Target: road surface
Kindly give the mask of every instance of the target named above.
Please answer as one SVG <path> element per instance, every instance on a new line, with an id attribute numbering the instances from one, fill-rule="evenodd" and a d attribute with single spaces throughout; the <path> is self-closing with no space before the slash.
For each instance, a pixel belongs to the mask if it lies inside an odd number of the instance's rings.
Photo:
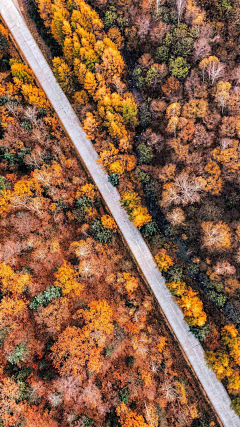
<path id="1" fill-rule="evenodd" d="M 49 66 L 26 25 L 24 20 L 15 4 L 16 0 L 0 0 L 0 12 L 14 39 L 43 89 L 77 150 L 90 175 L 97 186 L 110 212 L 114 218 L 143 276 L 157 299 L 162 310 L 171 328 L 179 341 L 186 356 L 193 368 L 208 398 L 225 427 L 240 427 L 240 419 L 230 408 L 230 399 L 226 391 L 213 372 L 208 368 L 204 359 L 204 352 L 200 343 L 189 331 L 180 309 L 174 301 L 169 291 L 165 285 L 164 278 L 158 270 L 155 262 L 145 242 L 137 228 L 130 222 L 126 213 L 121 206 L 119 192 L 108 181 L 107 175 L 96 162 L 98 156 L 92 144 L 87 138 L 73 109 L 57 82 Z"/>

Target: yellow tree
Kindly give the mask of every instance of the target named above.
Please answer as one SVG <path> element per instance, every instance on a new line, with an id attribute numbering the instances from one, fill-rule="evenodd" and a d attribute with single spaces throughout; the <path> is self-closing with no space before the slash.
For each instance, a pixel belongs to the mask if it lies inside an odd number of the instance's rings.
<path id="1" fill-rule="evenodd" d="M 12 75 L 16 84 L 32 84 L 34 81 L 34 75 L 33 71 L 29 69 L 29 67 L 20 61 L 18 60 L 12 59 L 11 61 L 10 59 L 11 71 Z"/>
<path id="2" fill-rule="evenodd" d="M 210 80 L 213 85 L 215 81 L 218 77 L 220 77 L 222 72 L 224 68 L 224 65 L 220 63 L 219 59 L 215 56 L 210 56 L 206 58 L 205 58 L 199 63 L 199 67 L 202 71 L 203 75 L 203 81 L 204 79 L 206 71 Z"/>
<path id="3" fill-rule="evenodd" d="M 118 157 L 119 150 L 115 148 L 115 146 L 111 143 L 110 142 L 109 147 L 107 150 L 102 150 L 101 154 L 100 152 L 100 156 L 99 160 L 96 161 L 101 164 L 107 169 L 111 163 L 112 163 L 119 158 Z"/>
<path id="4" fill-rule="evenodd" d="M 173 261 L 171 257 L 168 255 L 166 250 L 164 249 L 160 249 L 155 257 L 156 262 L 160 271 L 164 271 L 165 272 L 173 265 Z"/>
<path id="5" fill-rule="evenodd" d="M 104 51 L 101 58 L 102 62 L 102 64 L 105 74 L 104 73 L 106 81 L 107 80 L 111 79 L 112 81 L 113 77 L 121 76 L 125 67 L 125 64 L 121 55 L 117 48 L 107 47 Z"/>
<path id="6" fill-rule="evenodd" d="M 0 306 L 0 329 L 6 330 L 9 333 L 22 324 L 27 321 L 28 315 L 28 309 L 26 304 L 23 299 L 4 296 L 1 301 Z"/>
<path id="7" fill-rule="evenodd" d="M 126 289 L 129 295 L 130 295 L 137 290 L 138 286 L 139 286 L 139 282 L 138 278 L 134 276 L 129 273 L 125 272 L 123 272 L 123 277 L 125 281 L 124 286 Z"/>
<path id="8" fill-rule="evenodd" d="M 110 164 L 108 169 L 109 173 L 114 173 L 119 175 L 123 175 L 125 171 L 125 165 L 123 160 L 117 160 Z"/>
<path id="9" fill-rule="evenodd" d="M 124 120 L 121 114 L 117 113 L 114 113 L 108 110 L 106 113 L 104 124 L 107 128 L 110 136 L 115 140 L 116 140 L 119 146 L 119 149 L 123 149 L 125 150 L 129 149 L 130 143 L 130 136 L 124 124 Z"/>
<path id="10" fill-rule="evenodd" d="M 101 218 L 101 220 L 103 227 L 111 230 L 114 232 L 118 231 L 117 230 L 117 225 L 113 218 L 111 216 L 107 215 L 103 215 Z"/>
<path id="11" fill-rule="evenodd" d="M 108 32 L 108 36 L 116 45 L 118 49 L 121 49 L 123 47 L 123 43 L 124 39 L 122 36 L 120 32 L 117 28 L 110 28 L 110 30 Z"/>
<path id="12" fill-rule="evenodd" d="M 113 332 L 113 313 L 108 303 L 104 300 L 90 302 L 89 309 L 82 309 L 77 312 L 78 318 L 82 321 L 84 325 L 82 328 L 72 327 L 67 327 L 63 333 L 59 335 L 58 339 L 51 349 L 54 366 L 58 369 L 61 375 L 72 375 L 79 378 L 80 382 L 85 377 L 86 373 L 85 369 L 87 369 L 90 373 L 99 372 L 103 362 L 102 351 L 107 338 Z"/>
<path id="13" fill-rule="evenodd" d="M 160 336 L 159 339 L 157 346 L 158 351 L 161 353 L 163 353 L 164 350 L 167 344 L 167 338 L 163 336 Z"/>
<path id="14" fill-rule="evenodd" d="M 217 350 L 219 351 L 207 351 L 206 354 L 206 359 L 208 364 L 215 373 L 218 379 L 222 380 L 226 377 L 230 377 L 232 374 L 232 370 L 230 366 L 230 362 L 229 357 L 224 351 Z"/>
<path id="15" fill-rule="evenodd" d="M 96 90 L 97 86 L 97 82 L 93 73 L 89 71 L 87 71 L 85 76 L 84 83 L 84 89 L 86 89 L 88 93 L 92 96 L 93 96 Z"/>
<path id="16" fill-rule="evenodd" d="M 129 216 L 130 219 L 133 223 L 135 227 L 139 228 L 139 229 L 150 222 L 151 222 L 152 218 L 150 214 L 149 215 L 148 210 L 146 207 L 140 206 L 136 206 L 131 212 Z"/>
<path id="17" fill-rule="evenodd" d="M 184 105 L 182 113 L 183 116 L 189 119 L 202 118 L 204 118 L 208 112 L 208 103 L 206 100 L 202 99 L 191 99 L 188 103 Z"/>
<path id="18" fill-rule="evenodd" d="M 64 23 L 66 27 L 66 21 L 67 21 L 69 17 L 69 13 L 66 8 L 63 7 L 63 4 L 60 4 L 60 8 L 55 4 L 53 8 L 53 13 L 51 25 L 51 30 L 54 37 L 60 45 L 63 45 L 66 33 L 64 30 Z"/>
<path id="19" fill-rule="evenodd" d="M 238 332 L 234 325 L 227 325 L 222 329 L 221 333 L 223 341 L 228 348 L 231 356 L 237 364 L 238 365 L 240 366 L 240 337 Z"/>
<path id="20" fill-rule="evenodd" d="M 55 274 L 55 279 L 54 285 L 61 288 L 64 295 L 66 295 L 72 293 L 72 294 L 77 296 L 81 295 L 83 289 L 83 285 L 76 280 L 77 276 L 77 275 L 75 271 L 67 261 L 64 261 L 62 265 Z"/>
<path id="21" fill-rule="evenodd" d="M 78 190 L 76 194 L 76 198 L 79 198 L 85 196 L 89 198 L 93 202 L 94 202 L 98 195 L 97 187 L 93 184 L 89 183 L 86 184 L 81 186 Z"/>
<path id="22" fill-rule="evenodd" d="M 223 182 L 221 178 L 220 177 L 221 173 L 221 169 L 220 168 L 217 164 L 216 162 L 209 162 L 205 167 L 205 171 L 210 175 L 206 179 L 207 184 L 205 188 L 205 191 L 209 192 L 212 194 L 220 194 L 221 192 Z"/>
<path id="23" fill-rule="evenodd" d="M 223 111 L 227 102 L 228 102 L 229 98 L 230 97 L 229 92 L 231 88 L 231 83 L 222 81 L 219 81 L 217 84 L 217 88 L 215 96 L 215 101 L 221 108 L 223 114 Z"/>
<path id="24" fill-rule="evenodd" d="M 36 183 L 36 187 L 38 183 L 41 187 L 60 186 L 61 186 L 63 179 L 63 173 L 62 168 L 57 162 L 53 161 L 50 165 L 44 165 L 39 169 L 35 169 L 31 174 L 31 175 Z"/>
<path id="25" fill-rule="evenodd" d="M 99 132 L 100 122 L 97 117 L 92 114 L 91 112 L 87 112 L 86 117 L 83 123 L 83 126 L 88 138 L 91 140 L 95 140 L 98 138 Z"/>
<path id="26" fill-rule="evenodd" d="M 174 282 L 170 282 L 166 283 L 166 285 L 173 295 L 174 295 L 178 297 L 182 296 L 185 293 L 186 289 L 186 283 L 184 282 L 176 281 L 172 281 Z"/>
<path id="27" fill-rule="evenodd" d="M 177 102 L 175 102 L 171 104 L 167 107 L 166 114 L 166 116 L 169 120 L 172 117 L 178 117 L 180 116 L 181 108 L 180 104 Z"/>
<path id="28" fill-rule="evenodd" d="M 136 192 L 132 191 L 126 191 L 121 194 L 121 202 L 124 207 L 129 212 L 136 207 L 141 204 L 141 199 L 139 195 Z"/>
<path id="29" fill-rule="evenodd" d="M 120 418 L 120 421 L 121 427 L 151 427 L 151 424 L 146 423 L 142 415 L 141 415 L 134 411 L 129 411 L 127 407 L 124 403 L 120 403 L 122 404 L 117 408 L 117 414 Z"/>
<path id="30" fill-rule="evenodd" d="M 228 382 L 228 389 L 230 393 L 235 394 L 239 394 L 240 390 L 240 376 L 238 372 L 234 372 L 230 377 L 229 375 Z"/>
<path id="31" fill-rule="evenodd" d="M 0 279 L 1 289 L 4 294 L 10 292 L 14 294 L 14 293 L 21 294 L 25 289 L 26 291 L 27 285 L 28 285 L 30 280 L 30 276 L 27 273 L 23 274 L 18 274 L 13 271 L 11 267 L 7 265 L 3 262 L 1 262 L 0 265 Z"/>
<path id="32" fill-rule="evenodd" d="M 10 201 L 13 208 L 20 209 L 26 209 L 32 211 L 40 216 L 41 216 L 43 212 L 47 209 L 51 201 L 42 197 L 41 196 L 43 190 L 39 184 L 34 178 L 28 179 L 22 178 L 14 184 L 14 190 L 11 195 Z"/>
<path id="33" fill-rule="evenodd" d="M 85 64 L 81 63 L 80 59 L 79 58 L 75 58 L 73 62 L 74 64 L 74 73 L 76 77 L 77 78 L 79 83 L 82 85 L 84 84 L 85 78 L 87 72 L 87 68 Z"/>
<path id="34" fill-rule="evenodd" d="M 192 326 L 198 326 L 203 327 L 206 322 L 207 318 L 206 314 L 203 310 L 203 305 L 202 301 L 198 298 L 197 293 L 192 290 L 193 289 L 189 287 L 184 293 L 181 297 L 179 304 L 182 309 L 188 323 Z"/>
<path id="35" fill-rule="evenodd" d="M 225 345 L 230 346 L 232 342 L 232 340 L 238 337 L 238 331 L 234 325 L 227 325 L 223 327 L 221 331 L 222 339 Z"/>
<path id="36" fill-rule="evenodd" d="M 72 85 L 71 70 L 69 66 L 67 64 L 62 58 L 56 57 L 53 60 L 53 71 L 56 78 L 62 89 L 68 93 L 71 93 L 73 89 Z"/>
<path id="37" fill-rule="evenodd" d="M 11 191 L 7 190 L 3 191 L 0 191 L 0 217 L 4 218 L 4 216 L 5 218 L 11 209 L 10 201 L 11 199 Z"/>
<path id="38" fill-rule="evenodd" d="M 123 206 L 127 211 L 129 215 L 130 220 L 132 221 L 134 225 L 140 229 L 142 226 L 150 222 L 152 219 L 151 215 L 148 212 L 147 208 L 142 206 L 141 203 L 141 199 L 139 195 L 135 192 L 133 191 L 126 191 L 128 192 L 123 192 L 121 195 L 121 202 Z"/>
<path id="39" fill-rule="evenodd" d="M 42 89 L 39 88 L 34 85 L 30 84 L 23 84 L 21 87 L 22 94 L 29 104 L 33 105 L 39 108 L 43 108 L 47 110 L 50 110 L 50 104 L 46 97 L 46 96 Z"/>
<path id="40" fill-rule="evenodd" d="M 39 12 L 40 12 L 40 15 L 43 20 L 45 25 L 49 28 L 51 27 L 52 11 L 52 0 L 37 0 Z"/>
<path id="41" fill-rule="evenodd" d="M 72 22 L 78 24 L 86 30 L 86 31 L 95 33 L 96 32 L 101 31 L 103 28 L 103 24 L 98 15 L 91 7 L 82 0 L 77 0 L 77 7 L 73 10 L 71 18 Z"/>
<path id="42" fill-rule="evenodd" d="M 99 300 L 95 301 L 92 301 L 89 306 L 90 310 L 84 310 L 82 309 L 77 312 L 79 318 L 82 318 L 86 323 L 86 329 L 87 333 L 91 335 L 91 337 L 95 342 L 100 343 L 104 345 L 107 335 L 111 334 L 114 328 L 113 325 L 113 313 L 111 308 L 106 300 Z"/>

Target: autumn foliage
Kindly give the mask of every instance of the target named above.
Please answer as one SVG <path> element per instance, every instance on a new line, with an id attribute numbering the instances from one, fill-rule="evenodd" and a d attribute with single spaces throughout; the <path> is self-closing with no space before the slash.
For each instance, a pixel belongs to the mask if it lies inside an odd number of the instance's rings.
<path id="1" fill-rule="evenodd" d="M 174 2 L 103 0 L 91 1 L 37 0 L 40 15 L 47 28 L 47 37 L 58 52 L 52 63 L 55 77 L 73 105 L 89 138 L 99 154 L 99 162 L 107 171 L 111 184 L 118 187 L 123 205 L 133 223 L 144 235 L 160 270 L 166 277 L 167 286 L 178 303 L 191 330 L 205 345 L 209 365 L 228 388 L 231 397 L 238 399 L 240 379 L 238 330 L 232 323 L 240 326 L 236 306 L 239 284 L 239 203 L 238 192 L 240 119 L 237 56 L 238 19 L 232 18 L 237 11 L 232 2 L 214 1 L 210 15 L 207 1 Z M 106 213 L 97 190 L 84 173 L 42 90 L 35 83 L 33 72 L 17 56 L 9 61 L 9 37 L 5 27 L 0 25 L 0 42 L 1 75 L 0 84 L 0 157 L 1 165 L 0 188 L 0 212 L 2 231 L 0 246 L 0 285 L 2 294 L 0 320 L 2 376 L 10 391 L 9 400 L 4 386 L 0 387 L 0 417 L 4 426 L 19 425 L 35 426 L 66 425 L 119 425 L 126 427 L 157 427 L 161 424 L 190 426 L 205 420 L 210 426 L 215 424 L 204 415 L 205 405 L 195 384 L 190 387 L 183 358 L 159 314 L 155 316 L 154 305 L 119 238 L 115 221 Z M 213 312 L 213 304 L 222 311 Z M 219 313 L 219 325 L 215 325 Z"/>
<path id="2" fill-rule="evenodd" d="M 20 60 L 11 45 L 11 52 L 17 56 L 11 61 L 8 69 L 2 70 L 7 62 L 0 63 L 0 140 L 0 218 L 1 224 L 0 255 L 0 423 L 3 427 L 24 426 L 74 426 L 107 425 L 111 422 L 129 426 L 157 427 L 159 410 L 171 425 L 179 425 L 179 413 L 175 410 L 162 387 L 165 376 L 174 384 L 185 380 L 184 370 L 174 361 L 183 360 L 180 349 L 172 338 L 160 314 L 156 314 L 154 303 L 118 234 L 116 222 L 105 210 L 96 186 L 90 181 L 74 154 L 73 149 L 43 93 L 36 85 L 32 71 Z M 72 17 L 85 47 L 90 41 L 96 49 L 90 52 L 80 47 L 79 60 L 71 64 L 72 42 L 77 53 L 79 37 L 72 34 L 74 27 L 68 24 L 69 14 L 61 7 L 56 8 L 53 31 L 59 42 L 64 39 L 65 56 L 69 58 L 68 68 L 78 67 L 78 78 L 82 81 L 86 70 L 87 79 L 80 83 L 83 87 L 76 98 L 84 102 L 91 99 L 99 88 L 99 117 L 109 120 L 100 131 L 108 129 L 115 138 L 123 132 L 122 147 L 108 146 L 101 159 L 113 174 L 135 173 L 136 161 L 134 155 L 124 150 L 136 124 L 136 110 L 131 93 L 121 93 L 123 63 L 113 41 L 120 45 L 122 41 L 118 32 L 110 32 L 104 43 L 100 35 L 103 26 L 96 14 L 89 14 L 90 8 L 80 1 Z M 140 228 L 147 226 L 150 234 L 154 229 L 154 225 L 138 193 L 125 191 L 129 214 Z M 206 405 L 203 397 L 199 406 L 195 398 L 196 383 L 186 380 L 184 400 L 176 390 L 177 406 L 181 408 L 189 427 L 192 419 L 189 408 L 196 405 L 200 417 Z M 62 62 L 55 61 L 62 82 L 73 95 L 71 76 Z M 51 1 L 40 1 L 39 6 L 51 25 Z M 0 25 L 0 32 L 10 44 L 7 32 Z M 99 66 L 103 67 L 95 73 L 94 64 Z M 124 414 L 117 409 L 125 404 Z M 0 37 L 0 50 L 5 39 Z M 9 60 L 4 50 L 3 59 Z M 119 87 L 119 94 L 114 89 L 115 85 Z M 106 87 L 108 96 L 103 95 Z M 96 124 L 101 119 L 96 116 Z"/>

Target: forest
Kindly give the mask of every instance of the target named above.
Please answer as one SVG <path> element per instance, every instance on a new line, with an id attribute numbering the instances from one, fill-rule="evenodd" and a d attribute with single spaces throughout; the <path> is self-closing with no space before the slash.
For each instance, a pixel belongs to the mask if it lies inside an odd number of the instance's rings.
<path id="1" fill-rule="evenodd" d="M 8 31 L 2 22 L 0 28 L 0 220 L 1 228 L 0 257 L 0 426 L 5 427 L 91 427 L 165 427 L 169 426 L 198 427 L 220 426 L 182 352 L 137 270 L 119 234 L 114 219 L 108 214 L 100 195 L 83 168 L 70 141 L 62 128 L 43 91 L 36 83 L 33 72 L 22 59 L 12 42 Z M 137 196 L 127 208 L 138 211 L 133 215 L 140 227 L 149 217 Z M 182 302 L 192 298 L 202 308 L 200 299 L 182 283 Z M 222 337 L 231 345 L 230 337 L 235 330 L 233 326 Z M 134 105 L 130 92 L 125 99 Z M 130 154 L 124 161 L 134 164 Z M 159 254 L 159 264 L 164 262 Z M 165 262 L 170 263 L 166 255 Z"/>
<path id="2" fill-rule="evenodd" d="M 120 192 L 122 203 L 134 225 L 140 229 L 173 296 L 181 308 L 192 333 L 200 340 L 206 353 L 206 360 L 231 395 L 233 409 L 240 415 L 240 322 L 239 291 L 240 287 L 239 254 L 240 249 L 239 142 L 240 135 L 239 40 L 240 16 L 238 0 L 214 0 L 210 8 L 206 0 L 140 0 L 88 0 L 29 0 L 26 12 L 39 32 L 39 39 L 47 44 L 51 51 L 50 61 L 55 77 L 68 97 L 79 117 L 84 129 L 99 155 L 99 162 L 108 174 L 109 180 Z"/>

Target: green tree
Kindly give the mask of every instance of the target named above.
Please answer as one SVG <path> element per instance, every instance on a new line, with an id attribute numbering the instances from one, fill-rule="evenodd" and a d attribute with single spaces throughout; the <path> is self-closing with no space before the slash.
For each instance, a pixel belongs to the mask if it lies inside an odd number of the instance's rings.
<path id="1" fill-rule="evenodd" d="M 182 266 L 174 265 L 172 266 L 171 266 L 165 275 L 166 277 L 167 282 L 180 282 L 184 281 L 185 277 Z"/>
<path id="2" fill-rule="evenodd" d="M 7 54 L 8 52 L 8 41 L 5 35 L 0 32 L 0 56 L 1 58 Z"/>
<path id="3" fill-rule="evenodd" d="M 194 42 L 193 38 L 189 37 L 186 37 L 182 39 L 178 39 L 174 45 L 173 46 L 172 50 L 175 56 L 180 57 L 187 57 L 190 55 L 191 55 L 193 48 L 193 42 Z"/>
<path id="4" fill-rule="evenodd" d="M 94 422 L 94 420 L 87 415 L 85 415 L 83 419 L 83 426 L 85 427 L 89 427 L 93 426 Z"/>
<path id="5" fill-rule="evenodd" d="M 237 397 L 233 399 L 231 405 L 231 407 L 239 417 L 240 415 L 240 397 Z"/>
<path id="6" fill-rule="evenodd" d="M 151 179 L 151 177 L 139 167 L 137 167 L 135 171 L 135 176 L 137 180 L 143 184 L 148 184 Z"/>
<path id="7" fill-rule="evenodd" d="M 201 417 L 201 420 L 200 418 L 194 419 L 192 425 L 191 423 L 191 427 L 210 427 L 211 420 L 210 419 L 208 415 L 204 413 Z"/>
<path id="8" fill-rule="evenodd" d="M 21 361 L 24 362 L 26 356 L 28 352 L 28 349 L 26 345 L 22 343 L 18 344 L 20 345 L 17 345 L 12 353 L 12 354 L 7 357 L 8 361 L 12 364 L 16 364 Z"/>
<path id="9" fill-rule="evenodd" d="M 156 61 L 160 63 L 164 63 L 168 62 L 169 57 L 170 49 L 169 47 L 163 44 L 163 45 L 158 47 L 156 50 L 155 57 Z"/>
<path id="10" fill-rule="evenodd" d="M 92 206 L 92 202 L 91 199 L 86 196 L 84 196 L 82 197 L 77 199 L 76 202 L 76 207 L 81 210 L 84 215 L 87 212 L 88 208 Z"/>
<path id="11" fill-rule="evenodd" d="M 131 97 L 127 97 L 127 98 L 123 100 L 122 107 L 122 111 L 124 122 L 128 125 L 133 129 L 138 125 L 138 120 L 137 118 L 138 112 L 136 104 L 134 101 L 135 100 Z"/>
<path id="12" fill-rule="evenodd" d="M 210 299 L 218 308 L 222 308 L 225 304 L 227 300 L 227 298 L 223 293 L 219 293 L 213 290 L 211 290 L 208 294 L 208 295 Z"/>
<path id="13" fill-rule="evenodd" d="M 218 3 L 219 4 L 219 8 L 223 17 L 224 17 L 232 10 L 233 6 L 232 1 L 230 0 L 219 0 Z"/>
<path id="14" fill-rule="evenodd" d="M 148 104 L 145 102 L 143 102 L 139 107 L 139 120 L 142 127 L 146 128 L 149 123 L 151 119 L 151 112 L 149 110 Z"/>
<path id="15" fill-rule="evenodd" d="M 174 29 L 173 33 L 171 49 L 175 57 L 187 57 L 192 53 L 194 40 L 191 36 L 189 32 L 188 28 L 186 24 L 181 23 Z"/>
<path id="16" fill-rule="evenodd" d="M 56 287 L 52 285 L 49 285 L 45 291 L 35 296 L 31 301 L 29 307 L 34 310 L 35 310 L 40 306 L 45 306 L 49 304 L 53 299 L 60 298 L 62 295 L 62 291 L 60 287 Z"/>
<path id="17" fill-rule="evenodd" d="M 117 10 L 114 6 L 110 6 L 109 8 L 110 9 L 106 11 L 105 16 L 103 22 L 104 20 L 104 26 L 107 28 L 112 28 L 116 24 L 117 18 L 118 17 Z"/>
<path id="18" fill-rule="evenodd" d="M 90 227 L 93 234 L 94 238 L 104 244 L 107 243 L 108 243 L 112 240 L 113 234 L 113 233 L 110 229 L 104 228 L 104 227 L 100 219 L 96 218 L 91 224 Z"/>
<path id="19" fill-rule="evenodd" d="M 147 74 L 145 80 L 146 85 L 150 87 L 152 89 L 156 89 L 157 85 L 159 85 L 160 84 L 162 79 L 162 75 L 159 69 L 153 66 L 148 69 Z"/>
<path id="20" fill-rule="evenodd" d="M 173 56 L 170 60 L 169 67 L 172 75 L 180 80 L 185 78 L 188 74 L 190 67 L 191 67 L 189 63 L 187 63 L 186 59 L 182 57 L 173 58 Z"/>
<path id="21" fill-rule="evenodd" d="M 128 403 L 130 395 L 129 390 L 127 388 L 123 388 L 123 389 L 119 391 L 119 397 L 122 402 L 126 404 Z"/>
<path id="22" fill-rule="evenodd" d="M 133 71 L 133 79 L 137 88 L 140 89 L 142 89 L 145 83 L 145 79 L 144 79 L 142 70 L 140 66 L 136 67 L 135 68 Z"/>
<path id="23" fill-rule="evenodd" d="M 4 176 L 0 176 L 0 192 L 5 190 L 6 186 L 6 180 Z"/>
<path id="24" fill-rule="evenodd" d="M 148 164 L 151 163 L 151 162 L 154 157 L 153 151 L 152 147 L 147 146 L 145 143 L 142 143 L 138 145 L 137 150 L 138 159 L 140 163 L 144 163 Z"/>
<path id="25" fill-rule="evenodd" d="M 115 188 L 119 183 L 120 181 L 120 175 L 115 173 L 111 173 L 110 175 L 109 173 L 108 180 Z"/>
<path id="26" fill-rule="evenodd" d="M 153 236 L 157 233 L 158 230 L 157 225 L 154 221 L 150 221 L 150 222 L 144 225 L 141 229 L 141 233 L 142 233 L 144 237 L 148 237 Z"/>
<path id="27" fill-rule="evenodd" d="M 190 326 L 189 329 L 198 340 L 199 338 L 199 341 L 204 341 L 205 339 L 208 335 L 210 331 L 209 325 L 207 323 L 202 327 L 194 326 Z"/>

